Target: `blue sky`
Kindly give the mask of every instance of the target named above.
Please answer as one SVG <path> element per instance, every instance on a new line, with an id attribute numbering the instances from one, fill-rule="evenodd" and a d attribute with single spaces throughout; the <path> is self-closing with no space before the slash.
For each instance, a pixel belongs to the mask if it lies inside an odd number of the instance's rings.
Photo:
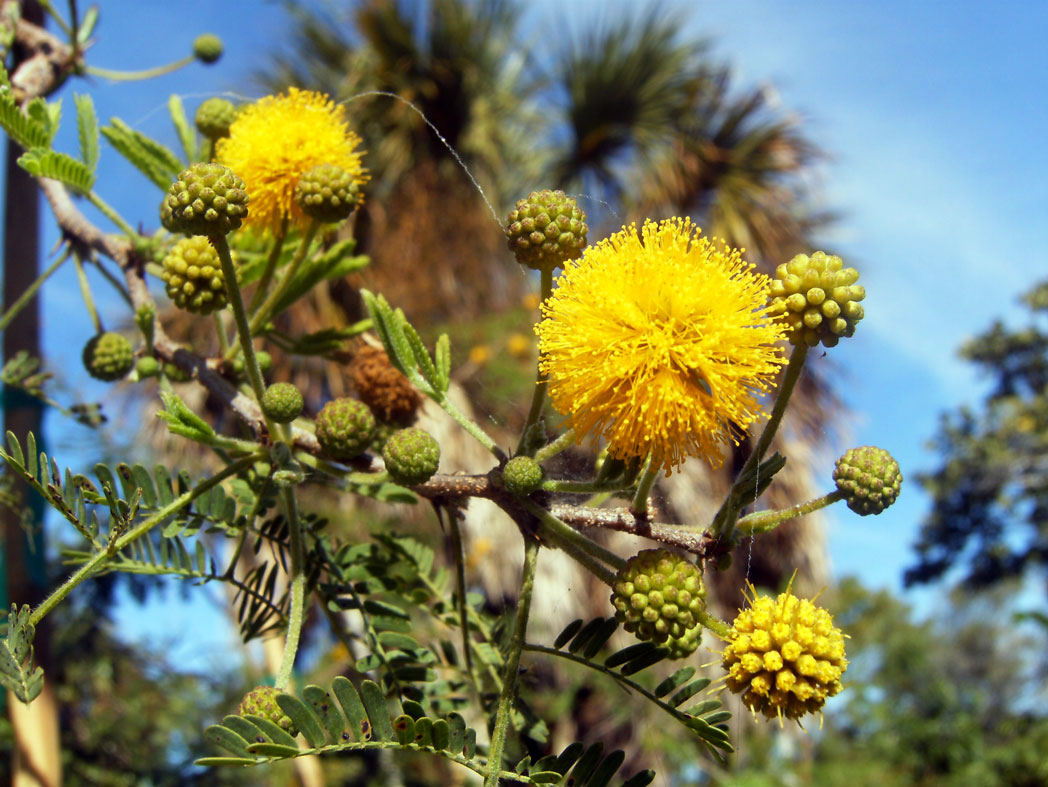
<path id="1" fill-rule="evenodd" d="M 1048 27 L 1048 4 L 1032 2 L 790 2 L 740 1 L 704 4 L 696 14 L 696 27 L 714 37 L 717 51 L 735 63 L 740 82 L 774 84 L 784 106 L 804 117 L 806 131 L 832 155 L 820 178 L 827 205 L 843 211 L 843 219 L 824 243 L 861 270 L 867 291 L 866 316 L 854 339 L 832 351 L 842 368 L 841 389 L 850 407 L 853 444 L 878 444 L 893 452 L 909 480 L 897 505 L 878 517 L 861 519 L 835 507 L 830 532 L 831 557 L 837 573 L 857 573 L 869 582 L 896 587 L 927 500 L 913 481 L 917 471 L 934 469 L 934 456 L 924 449 L 944 408 L 979 401 L 986 385 L 955 355 L 959 345 L 998 318 L 1017 311 L 1017 296 L 1047 272 L 1042 237 L 1047 190 L 1048 152 L 1042 142 L 1048 129 L 1048 112 L 1042 98 L 1048 62 L 1042 34 Z"/>
<path id="2" fill-rule="evenodd" d="M 978 401 L 985 386 L 955 354 L 959 345 L 998 317 L 1016 311 L 1018 294 L 1047 271 L 1040 234 L 1048 195 L 1048 115 L 1043 98 L 1048 56 L 1041 39 L 1048 26 L 1048 3 L 901 2 L 853 3 L 802 1 L 736 0 L 730 3 L 704 3 L 691 15 L 691 31 L 712 38 L 714 55 L 735 65 L 737 85 L 772 84 L 784 108 L 803 117 L 805 132 L 832 156 L 819 173 L 818 189 L 827 205 L 844 213 L 839 225 L 822 239 L 824 247 L 860 268 L 867 291 L 866 317 L 854 339 L 831 351 L 839 370 L 839 387 L 852 410 L 845 425 L 852 438 L 832 451 L 872 442 L 893 451 L 909 481 L 898 504 L 880 517 L 861 519 L 842 508 L 831 510 L 830 555 L 837 574 L 857 573 L 869 583 L 896 588 L 927 501 L 913 481 L 916 472 L 934 468 L 934 457 L 924 449 L 944 408 Z M 114 0 L 102 3 L 102 23 L 89 62 L 110 68 L 138 69 L 180 58 L 200 32 L 217 32 L 227 44 L 224 59 L 210 69 L 198 64 L 146 84 L 74 83 L 72 90 L 92 92 L 102 121 L 113 115 L 174 145 L 165 107 L 167 95 L 179 92 L 191 113 L 200 98 L 222 91 L 249 93 L 245 77 L 282 33 L 284 16 L 277 4 L 236 0 L 220 3 L 185 0 L 176 4 Z M 57 277 L 45 295 L 45 340 L 50 350 L 75 361 L 81 343 L 69 347 L 63 337 L 88 335 L 89 328 L 70 269 Z M 102 194 L 134 223 L 156 224 L 155 189 L 103 146 Z M 59 149 L 75 151 L 72 99 L 67 88 Z M 533 4 L 535 25 L 555 15 L 556 3 Z M 75 378 L 71 382 L 89 395 L 104 396 L 106 388 Z M 585 3 L 580 14 L 606 3 Z M 824 469 L 828 489 L 831 458 Z"/>

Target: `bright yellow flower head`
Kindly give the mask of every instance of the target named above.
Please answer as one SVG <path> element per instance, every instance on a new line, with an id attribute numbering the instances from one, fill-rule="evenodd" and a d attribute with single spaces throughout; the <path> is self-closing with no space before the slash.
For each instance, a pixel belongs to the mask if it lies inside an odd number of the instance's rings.
<path id="1" fill-rule="evenodd" d="M 835 695 L 842 689 L 841 678 L 848 665 L 842 631 L 834 626 L 831 614 L 808 600 L 797 599 L 789 589 L 774 599 L 756 595 L 751 585 L 750 609 L 740 611 L 729 632 L 729 643 L 723 653 L 723 666 L 728 672 L 726 680 L 729 690 L 742 695 L 742 700 L 755 714 L 759 712 L 769 718 L 797 719 L 808 713 L 819 713 L 827 698 Z"/>
<path id="2" fill-rule="evenodd" d="M 549 394 L 555 410 L 567 416 L 577 435 L 605 436 L 611 456 L 622 459 L 652 455 L 654 464 L 669 472 L 688 456 L 700 456 L 719 466 L 722 445 L 737 439 L 763 413 L 757 396 L 768 390 L 768 381 L 784 361 L 777 343 L 784 335 L 784 327 L 769 310 L 769 280 L 741 259 L 741 252 L 705 238 L 687 219 L 677 219 L 630 227 L 585 250 L 581 259 L 568 263 L 552 296 L 541 306 L 544 318 L 536 327 L 541 354 L 540 366 L 549 377 Z"/>
<path id="3" fill-rule="evenodd" d="M 276 230 L 285 216 L 294 224 L 303 225 L 309 221 L 294 202 L 295 185 L 304 173 L 319 164 L 333 164 L 352 174 L 357 185 L 362 186 L 370 178 L 362 164 L 361 138 L 348 128 L 343 107 L 336 105 L 325 95 L 291 87 L 286 94 L 265 97 L 242 110 L 229 128 L 229 136 L 216 142 L 216 160 L 232 169 L 245 183 L 251 202 L 251 210 L 243 226 Z"/>

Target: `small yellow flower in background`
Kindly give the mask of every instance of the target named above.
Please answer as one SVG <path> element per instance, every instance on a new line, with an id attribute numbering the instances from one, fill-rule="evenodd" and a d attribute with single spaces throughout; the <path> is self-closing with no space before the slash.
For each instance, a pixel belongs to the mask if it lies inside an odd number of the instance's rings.
<path id="1" fill-rule="evenodd" d="M 741 252 L 705 238 L 687 219 L 646 222 L 639 233 L 634 225 L 585 250 L 581 259 L 568 263 L 552 296 L 542 306 L 543 319 L 537 326 L 542 369 L 549 377 L 549 395 L 555 409 L 566 416 L 578 435 L 604 436 L 610 456 L 626 459 L 653 454 L 653 464 L 669 472 L 688 456 L 701 456 L 714 465 L 722 463 L 721 446 L 737 439 L 763 412 L 758 399 L 784 360 L 778 342 L 784 336 L 784 325 L 769 312 L 769 280 L 741 259 Z"/>
<path id="2" fill-rule="evenodd" d="M 510 354 L 517 358 L 524 358 L 531 355 L 533 342 L 527 335 L 518 332 L 515 332 L 508 337 L 507 344 L 507 349 Z"/>
<path id="3" fill-rule="evenodd" d="M 831 614 L 808 600 L 797 599 L 789 589 L 774 599 L 757 595 L 751 584 L 749 589 L 751 598 L 750 608 L 739 612 L 729 633 L 729 643 L 723 653 L 723 666 L 728 672 L 726 684 L 731 691 L 742 695 L 742 700 L 755 714 L 759 712 L 769 718 L 798 719 L 806 714 L 820 712 L 827 698 L 836 695 L 842 688 L 841 677 L 848 665 L 842 631 L 834 626 Z"/>
<path id="4" fill-rule="evenodd" d="M 534 310 L 538 308 L 541 303 L 541 297 L 539 293 L 532 292 L 524 295 L 522 299 L 522 304 L 525 309 L 530 310 Z"/>
<path id="5" fill-rule="evenodd" d="M 469 361 L 474 364 L 479 366 L 485 364 L 491 357 L 491 349 L 486 345 L 474 345 L 469 352 Z"/>
<path id="6" fill-rule="evenodd" d="M 362 163 L 361 139 L 346 125 L 344 108 L 333 103 L 329 97 L 319 93 L 290 88 L 286 94 L 266 97 L 243 109 L 229 128 L 229 136 L 216 143 L 216 160 L 232 169 L 245 183 L 251 202 L 251 211 L 243 226 L 276 231 L 284 217 L 288 217 L 293 225 L 304 225 L 309 221 L 294 202 L 294 189 L 301 175 L 319 164 L 333 164 L 352 174 L 358 188 L 370 179 Z"/>

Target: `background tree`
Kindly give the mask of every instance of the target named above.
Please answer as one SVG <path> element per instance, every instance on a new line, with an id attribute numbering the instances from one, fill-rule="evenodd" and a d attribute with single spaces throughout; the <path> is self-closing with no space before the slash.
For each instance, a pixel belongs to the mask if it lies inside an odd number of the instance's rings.
<path id="1" fill-rule="evenodd" d="M 1015 577 L 1043 577 L 1048 561 L 1048 283 L 1041 283 L 1022 297 L 1027 313 L 1026 325 L 1007 324 L 1001 320 L 962 347 L 961 355 L 976 365 L 990 381 L 990 392 L 979 408 L 964 407 L 944 416 L 933 444 L 940 455 L 940 467 L 919 479 L 932 498 L 932 510 L 925 519 L 917 545 L 917 563 L 906 572 L 906 582 L 911 585 L 941 580 L 953 569 L 963 570 L 963 581 L 969 588 L 986 588 Z"/>

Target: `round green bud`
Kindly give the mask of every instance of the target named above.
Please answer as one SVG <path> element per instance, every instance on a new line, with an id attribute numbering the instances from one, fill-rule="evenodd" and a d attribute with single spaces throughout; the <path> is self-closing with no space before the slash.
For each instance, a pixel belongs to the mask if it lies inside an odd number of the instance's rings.
<path id="1" fill-rule="evenodd" d="M 91 338 L 84 347 L 82 357 L 84 365 L 91 376 L 104 381 L 116 381 L 127 375 L 134 365 L 133 348 L 131 342 L 120 333 L 106 332 Z"/>
<path id="2" fill-rule="evenodd" d="M 160 371 L 160 364 L 154 356 L 146 356 L 139 359 L 136 364 L 135 368 L 138 375 L 139 379 L 146 379 L 158 375 Z"/>
<path id="3" fill-rule="evenodd" d="M 202 34 L 195 39 L 193 45 L 193 54 L 197 59 L 206 64 L 211 64 L 219 60 L 223 53 L 223 44 L 220 38 L 213 34 Z"/>
<path id="4" fill-rule="evenodd" d="M 585 214 L 574 199 L 566 196 L 563 191 L 542 190 L 533 192 L 516 203 L 516 207 L 508 215 L 505 231 L 509 247 L 520 264 L 536 270 L 551 270 L 569 260 L 578 258 L 586 245 L 588 228 Z"/>
<path id="5" fill-rule="evenodd" d="M 643 641 L 650 641 L 669 650 L 669 658 L 682 658 L 694 652 L 701 640 L 702 628 L 699 617 L 705 609 L 705 590 L 700 569 L 694 564 L 673 552 L 663 549 L 643 550 L 629 560 L 616 576 L 611 597 L 616 619 L 630 632 Z"/>
<path id="6" fill-rule="evenodd" d="M 294 197 L 296 203 L 306 215 L 321 222 L 334 223 L 346 219 L 359 204 L 359 189 L 351 173 L 333 164 L 320 164 L 310 169 L 302 175 L 295 186 Z"/>
<path id="7" fill-rule="evenodd" d="M 206 237 L 195 236 L 183 239 L 174 245 L 163 260 L 161 277 L 164 282 L 167 295 L 180 308 L 192 313 L 208 314 L 224 307 L 227 302 L 224 273 L 217 253 Z"/>
<path id="8" fill-rule="evenodd" d="M 369 447 L 371 451 L 380 454 L 391 436 L 404 427 L 395 423 L 377 421 L 375 430 Z"/>
<path id="9" fill-rule="evenodd" d="M 323 452 L 332 458 L 338 460 L 346 460 L 354 458 L 364 452 L 370 444 L 376 427 L 375 419 L 369 408 L 358 400 L 349 398 L 340 398 L 326 403 L 316 417 L 316 436 Z"/>
<path id="10" fill-rule="evenodd" d="M 198 108 L 194 118 L 196 127 L 200 133 L 208 139 L 215 140 L 229 136 L 230 127 L 238 115 L 238 108 L 231 102 L 221 97 L 213 97 L 204 101 Z"/>
<path id="11" fill-rule="evenodd" d="M 512 458 L 507 462 L 502 471 L 503 482 L 507 490 L 514 494 L 524 496 L 529 494 L 539 488 L 543 480 L 544 472 L 539 463 L 529 456 L 521 455 Z"/>
<path id="12" fill-rule="evenodd" d="M 273 360 L 271 354 L 264 350 L 256 351 L 256 361 L 262 374 L 267 374 L 271 371 L 273 364 Z"/>
<path id="13" fill-rule="evenodd" d="M 821 342 L 826 347 L 836 346 L 840 338 L 852 337 L 857 324 L 865 314 L 860 302 L 865 298 L 864 286 L 856 284 L 860 274 L 853 268 L 844 268 L 841 258 L 818 251 L 810 256 L 799 254 L 786 264 L 779 265 L 771 285 L 772 305 L 778 307 L 789 327 L 788 340 L 795 345 L 815 346 Z"/>
<path id="14" fill-rule="evenodd" d="M 191 379 L 191 375 L 180 367 L 173 363 L 168 362 L 163 364 L 162 370 L 163 374 L 170 382 L 186 382 Z"/>
<path id="15" fill-rule="evenodd" d="M 243 181 L 228 168 L 217 163 L 195 163 L 180 173 L 177 180 L 172 184 L 161 205 L 161 221 L 168 230 L 188 235 L 221 236 L 239 228 L 248 211 L 249 200 Z"/>
<path id="16" fill-rule="evenodd" d="M 864 446 L 849 450 L 837 460 L 833 476 L 838 490 L 844 494 L 847 505 L 854 512 L 860 515 L 878 514 L 894 503 L 900 492 L 902 476 L 898 463 L 887 451 L 873 446 Z"/>
<path id="17" fill-rule="evenodd" d="M 284 424 L 293 422 L 302 412 L 304 405 L 303 395 L 295 385 L 287 382 L 279 382 L 268 386 L 263 395 L 261 403 L 261 407 L 265 416 L 277 423 Z"/>
<path id="18" fill-rule="evenodd" d="M 290 717 L 282 710 L 277 702 L 277 697 L 283 692 L 271 686 L 257 686 L 244 697 L 240 704 L 238 711 L 239 716 L 257 716 L 275 724 L 293 737 L 298 736 L 298 729 Z"/>
<path id="19" fill-rule="evenodd" d="M 412 427 L 396 431 L 386 441 L 382 451 L 383 460 L 391 477 L 396 483 L 409 486 L 421 484 L 429 480 L 436 472 L 439 464 L 440 450 L 438 443 L 430 434 L 419 428 Z"/>

